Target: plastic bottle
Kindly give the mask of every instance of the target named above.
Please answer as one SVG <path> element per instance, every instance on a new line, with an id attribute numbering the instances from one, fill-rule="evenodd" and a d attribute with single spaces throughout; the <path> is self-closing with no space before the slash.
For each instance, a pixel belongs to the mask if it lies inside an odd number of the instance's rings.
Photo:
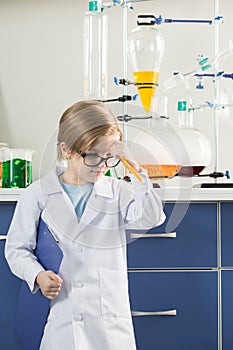
<path id="1" fill-rule="evenodd" d="M 89 11 L 84 14 L 83 19 L 83 52 L 84 96 L 86 98 L 107 98 L 107 26 L 107 16 L 103 12 L 99 5 L 98 1 L 89 1 Z"/>
<path id="2" fill-rule="evenodd" d="M 199 175 L 204 168 L 208 166 L 211 160 L 211 148 L 209 140 L 201 133 L 199 129 L 194 128 L 194 124 L 193 119 L 194 109 L 192 108 L 187 109 L 187 101 L 178 101 L 178 124 L 179 122 L 178 134 L 182 141 L 184 145 L 185 149 L 187 153 L 181 168 L 178 173 L 179 176 L 189 176 Z"/>

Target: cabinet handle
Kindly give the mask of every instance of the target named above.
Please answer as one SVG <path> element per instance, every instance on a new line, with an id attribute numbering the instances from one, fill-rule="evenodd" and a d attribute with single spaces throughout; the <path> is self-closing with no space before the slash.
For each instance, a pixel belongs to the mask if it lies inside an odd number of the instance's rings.
<path id="1" fill-rule="evenodd" d="M 172 232 L 170 233 L 166 233 L 150 234 L 140 234 L 134 233 L 130 234 L 130 238 L 136 238 L 134 239 L 141 238 L 176 238 L 176 232 Z"/>
<path id="2" fill-rule="evenodd" d="M 4 235 L 0 235 L 0 240 L 6 240 L 6 237 L 8 236 Z"/>
<path id="3" fill-rule="evenodd" d="M 166 311 L 152 311 L 148 312 L 144 311 L 133 311 L 131 312 L 132 316 L 136 317 L 141 316 L 175 316 L 177 315 L 177 311 L 175 310 L 168 310 Z"/>

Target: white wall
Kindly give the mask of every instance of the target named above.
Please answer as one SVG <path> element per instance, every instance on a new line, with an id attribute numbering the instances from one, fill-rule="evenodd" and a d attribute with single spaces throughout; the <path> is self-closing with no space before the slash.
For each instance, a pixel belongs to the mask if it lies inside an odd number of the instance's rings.
<path id="1" fill-rule="evenodd" d="M 45 173 L 52 164 L 51 153 L 55 148 L 56 127 L 61 114 L 70 104 L 83 98 L 82 85 L 82 16 L 88 6 L 88 0 L 0 0 L 0 142 L 6 142 L 12 147 L 27 147 L 36 150 L 33 163 L 34 179 Z M 164 81 L 170 77 L 174 71 L 187 72 L 195 67 L 197 54 L 204 54 L 208 57 L 214 57 L 214 27 L 207 24 L 165 24 L 159 27 L 165 39 L 166 49 L 161 71 L 160 82 Z M 134 4 L 134 10 L 128 12 L 128 30 L 136 26 L 136 17 L 138 13 L 147 12 L 167 18 L 190 18 L 213 19 L 214 15 L 214 0 L 153 0 Z M 113 85 L 113 76 L 123 77 L 122 36 L 122 24 L 123 12 L 119 6 L 106 11 L 108 15 L 109 25 L 109 67 L 108 84 L 109 98 L 122 95 L 122 88 Z M 192 97 L 196 104 L 203 103 L 207 100 L 213 101 L 213 84 L 210 79 L 204 83 L 205 88 L 202 92 L 195 89 L 196 82 L 192 77 L 188 91 L 183 84 L 165 93 L 169 99 L 169 108 L 170 122 L 177 127 L 176 103 L 178 99 Z M 220 126 L 219 170 L 224 171 L 229 168 L 233 177 L 232 144 L 233 117 L 231 108 L 228 114 L 220 112 Z M 220 49 L 226 49 L 229 39 L 233 40 L 233 26 L 232 22 L 233 2 L 229 0 L 220 0 L 220 15 L 224 15 L 224 22 L 220 27 Z M 212 110 L 206 109 L 195 113 L 195 124 L 210 140 L 213 145 L 213 134 L 214 114 Z M 228 79 L 222 79 L 220 83 L 221 91 L 227 91 L 231 104 L 233 91 L 233 81 Z M 233 73 L 232 56 L 220 62 L 220 69 L 228 73 Z M 116 113 L 121 113 L 122 106 L 120 104 L 112 106 Z M 206 171 L 212 171 L 214 166 L 213 160 Z M 162 96 L 164 94 L 158 87 L 157 94 Z M 169 180 L 171 185 L 176 185 L 176 180 Z M 130 65 L 128 76 L 132 78 Z M 199 178 L 193 182 L 200 182 Z"/>

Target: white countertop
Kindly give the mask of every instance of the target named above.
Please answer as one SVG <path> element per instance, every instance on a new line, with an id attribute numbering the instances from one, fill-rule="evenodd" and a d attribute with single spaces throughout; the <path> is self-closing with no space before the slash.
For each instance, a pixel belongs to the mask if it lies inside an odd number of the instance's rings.
<path id="1" fill-rule="evenodd" d="M 185 187 L 181 188 L 175 187 L 168 187 L 164 188 L 153 189 L 160 195 L 161 199 L 165 201 L 183 201 L 187 202 L 192 201 L 233 201 L 233 188 L 197 188 Z M 0 202 L 16 202 L 21 194 L 25 189 L 20 189 L 16 188 L 12 189 L 3 188 L 5 189 L 0 188 Z"/>

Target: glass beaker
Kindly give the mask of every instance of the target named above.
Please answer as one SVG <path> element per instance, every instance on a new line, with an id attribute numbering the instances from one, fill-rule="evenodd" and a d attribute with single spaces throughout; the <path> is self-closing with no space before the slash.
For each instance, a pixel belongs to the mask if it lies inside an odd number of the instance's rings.
<path id="1" fill-rule="evenodd" d="M 2 187 L 7 188 L 24 188 L 32 183 L 32 158 L 34 151 L 30 149 L 7 148 L 3 152 L 2 175 Z"/>
<path id="2" fill-rule="evenodd" d="M 4 150 L 8 148 L 8 144 L 6 143 L 0 143 L 0 189 L 2 186 L 2 170 L 3 154 L 3 150 Z"/>
<path id="3" fill-rule="evenodd" d="M 155 27 L 155 19 L 154 15 L 144 14 L 138 16 L 137 27 L 131 31 L 128 37 L 128 56 L 132 66 L 134 79 L 136 83 L 142 104 L 146 112 L 150 111 L 152 99 L 154 95 L 159 76 L 161 63 L 164 52 L 164 40 L 162 34 Z"/>

